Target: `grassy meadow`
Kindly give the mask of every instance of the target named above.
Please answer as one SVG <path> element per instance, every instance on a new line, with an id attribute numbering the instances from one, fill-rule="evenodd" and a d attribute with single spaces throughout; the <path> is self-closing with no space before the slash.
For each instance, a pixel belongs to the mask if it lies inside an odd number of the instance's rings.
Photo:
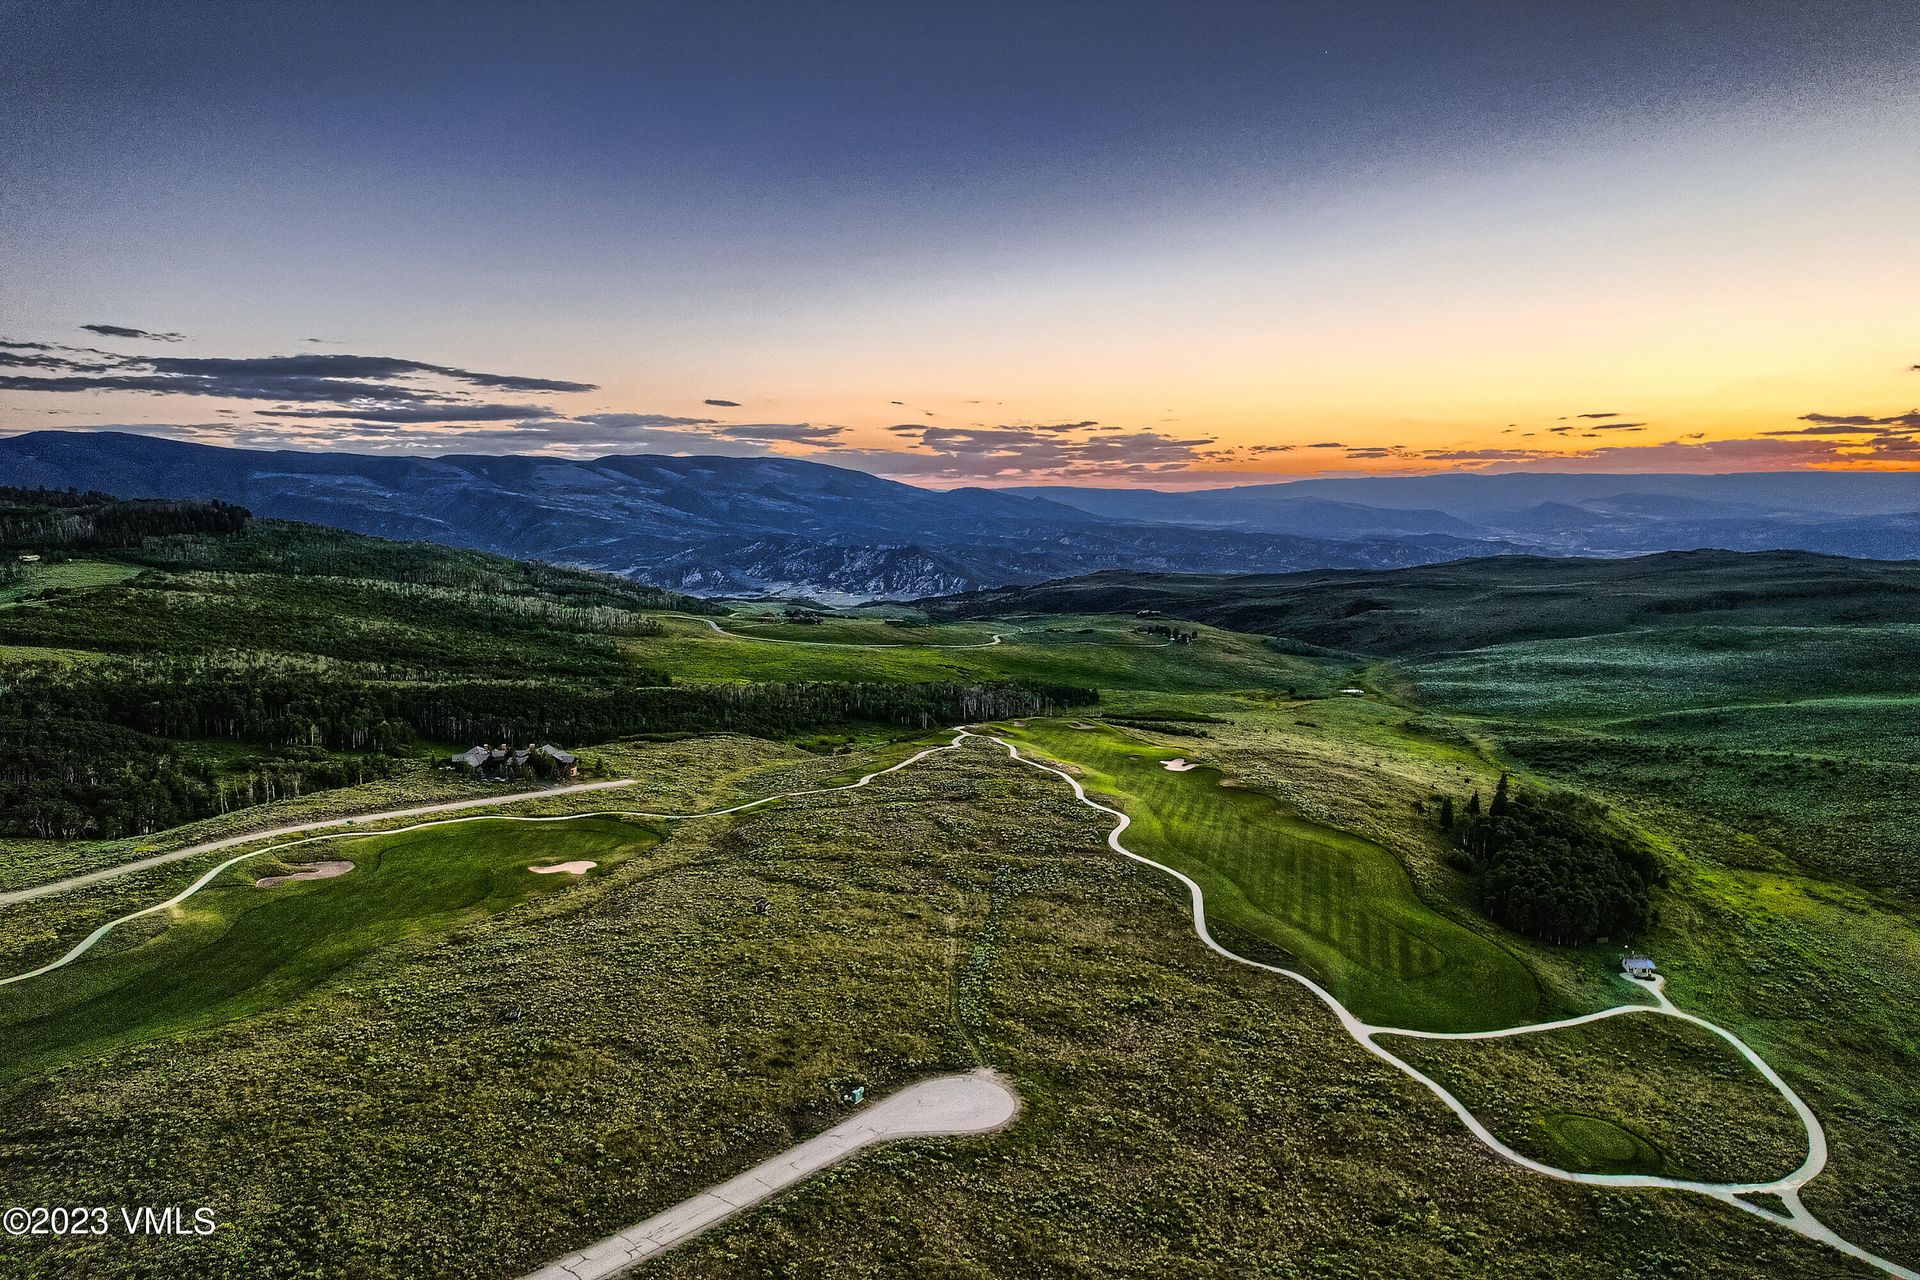
<path id="1" fill-rule="evenodd" d="M 1327 674 L 1311 663 L 1278 652 L 1259 638 L 1207 629 L 1195 644 L 1174 646 L 1130 631 L 1136 620 L 1107 617 L 1016 618 L 993 624 L 946 624 L 900 629 L 870 618 L 834 618 L 817 625 L 755 622 L 749 614 L 721 622 L 739 635 L 715 634 L 704 619 L 666 618 L 664 634 L 623 640 L 622 647 L 635 663 L 689 681 L 1036 681 L 1091 685 L 1104 690 L 1228 690 L 1255 687 L 1325 688 Z M 1008 636 L 1002 644 L 981 648 L 933 648 L 934 644 L 984 644 L 996 631 Z M 765 643 L 764 639 L 786 639 L 805 643 Z"/>
<path id="2" fill-rule="evenodd" d="M 1398 666 L 1382 672 L 1514 767 L 1546 784 L 1574 788 L 1609 803 L 1660 849 L 1671 876 L 1645 944 L 1658 956 L 1682 1005 L 1735 1029 L 1793 1082 L 1829 1130 L 1832 1163 L 1805 1192 L 1806 1203 L 1847 1237 L 1898 1260 L 1920 1256 L 1920 1208 L 1907 1189 L 1920 1174 L 1920 1094 L 1905 1083 L 1920 1074 L 1920 940 L 1912 925 L 1920 909 L 1920 766 L 1915 756 L 1913 626 L 1865 620 L 1846 627 L 1718 626 L 1516 643 Z"/>
<path id="3" fill-rule="evenodd" d="M 1550 1032 L 1498 1039 L 1449 1041 L 1383 1036 L 1382 1045 L 1444 1084 L 1499 1136 L 1522 1153 L 1563 1168 L 1594 1173 L 1644 1173 L 1712 1181 L 1766 1181 L 1794 1171 L 1807 1156 L 1806 1136 L 1787 1102 L 1720 1038 L 1696 1026 L 1655 1014 L 1629 1014 Z"/>
<path id="4" fill-rule="evenodd" d="M 18 579 L 9 583 L 0 583 L 0 609 L 51 591 L 74 590 L 115 585 L 137 575 L 138 567 L 106 559 L 78 557 L 57 561 L 23 565 Z"/>
<path id="5" fill-rule="evenodd" d="M 330 841 L 245 861 L 173 912 L 132 924 L 68 969 L 0 990 L 0 1153 L 15 1201 L 210 1203 L 225 1225 L 210 1241 L 0 1241 L 0 1273 L 30 1277 L 511 1277 L 654 1211 L 842 1118 L 846 1085 L 883 1091 L 933 1072 L 990 1063 L 1012 1074 L 1026 1103 L 1018 1125 L 981 1142 L 907 1144 L 868 1154 L 665 1259 L 664 1276 L 1155 1277 L 1171 1275 L 1864 1276 L 1842 1257 L 1698 1197 L 1565 1187 L 1503 1167 L 1418 1086 L 1365 1055 L 1306 992 L 1201 949 L 1177 884 L 1106 850 L 1104 817 L 1076 805 L 1060 783 L 978 742 L 852 793 L 803 797 L 724 819 L 469 823 Z M 136 652 L 139 609 L 164 610 L 161 651 L 258 618 L 317 664 L 377 687 L 404 679 L 462 618 L 498 632 L 498 644 L 461 653 L 466 668 L 687 684 L 1022 681 L 1097 686 L 1101 701 L 1074 715 L 1003 720 L 999 730 L 1131 814 L 1129 845 L 1200 880 L 1223 943 L 1315 975 L 1368 1021 L 1425 1029 L 1488 1029 L 1631 1001 L 1619 946 L 1544 947 L 1488 923 L 1437 819 L 1439 799 L 1491 793 L 1500 773 L 1596 796 L 1661 853 L 1670 873 L 1647 937 L 1680 1003 L 1739 1032 L 1794 1082 L 1826 1123 L 1834 1153 L 1806 1202 L 1851 1239 L 1902 1260 L 1920 1256 L 1920 1098 L 1920 943 L 1914 934 L 1914 626 L 1903 618 L 1790 625 L 1791 593 L 1687 613 L 1664 577 L 1634 598 L 1632 634 L 1531 635 L 1520 603 L 1485 613 L 1456 570 L 1432 570 L 1352 615 L 1353 581 L 1259 605 L 1318 622 L 1263 637 L 1201 624 L 1190 646 L 1138 634 L 1131 610 L 977 617 L 863 609 L 808 627 L 737 609 L 728 634 L 595 579 L 516 578 L 487 558 L 422 562 L 445 599 L 358 575 L 397 572 L 370 539 L 325 548 L 337 577 L 310 594 L 276 572 L 315 561 L 311 537 L 269 528 L 193 567 L 73 584 L 50 632 L 12 623 L 0 663 L 73 662 L 90 636 Z M 1520 1148 L 1566 1167 L 1759 1178 L 1799 1161 L 1791 1115 L 1720 1045 L 1637 1014 L 1549 1035 L 1483 1042 L 1391 1041 Z M 519 803 L 518 815 L 707 810 L 783 790 L 840 785 L 947 738 L 941 727 L 844 721 L 753 737 L 672 727 L 574 747 L 632 788 Z M 275 824 L 501 791 L 426 766 L 122 840 L 6 840 L 0 889 Z M 231 850 L 0 908 L 0 958 L 12 973 L 53 958 L 101 923 L 175 893 Z M 339 878 L 253 888 L 287 858 L 354 860 Z M 1503 566 L 1564 631 L 1579 599 Z M 600 863 L 580 878 L 525 871 L 576 857 Z M 1866 579 L 1828 612 L 1872 608 Z M 1764 622 L 1728 628 L 1710 617 L 1758 609 Z M 488 604 L 490 574 L 522 603 Z"/>
<path id="6" fill-rule="evenodd" d="M 1684 1195 L 1621 1195 L 1555 1184 L 1502 1169 L 1413 1083 L 1365 1056 L 1301 988 L 1221 961 L 1196 946 L 1172 882 L 1100 851 L 1101 823 L 1060 785 L 980 743 L 854 793 L 811 798 L 734 818 L 681 823 L 645 854 L 494 915 L 368 952 L 276 1009 L 73 1060 L 57 1074 L 0 1085 L 0 1148 L 15 1199 L 210 1203 L 225 1226 L 209 1239 L 0 1240 L 0 1268 L 15 1276 L 511 1277 L 718 1180 L 847 1114 L 840 1092 L 858 1082 L 879 1093 L 931 1072 L 993 1062 L 1015 1078 L 1026 1104 L 1018 1125 L 983 1141 L 910 1143 L 870 1154 L 715 1232 L 659 1265 L 663 1276 L 1159 1277 L 1171 1274 L 1538 1276 L 1541 1257 L 1585 1274 L 1864 1277 L 1846 1260 L 1727 1208 Z M 767 761 L 788 783 L 831 767 L 832 760 Z M 352 875 L 303 887 L 312 897 L 348 886 Z"/>

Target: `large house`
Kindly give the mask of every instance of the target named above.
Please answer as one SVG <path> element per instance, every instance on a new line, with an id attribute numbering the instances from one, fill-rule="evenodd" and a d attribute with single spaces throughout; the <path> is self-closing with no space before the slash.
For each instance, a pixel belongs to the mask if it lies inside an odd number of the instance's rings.
<path id="1" fill-rule="evenodd" d="M 480 745 L 449 756 L 449 767 L 474 769 L 484 774 L 498 775 L 512 769 L 524 769 L 536 754 L 551 761 L 554 776 L 570 778 L 577 775 L 578 763 L 576 755 L 551 744 L 535 747 L 530 744 L 516 749 L 503 743 L 493 747 Z"/>

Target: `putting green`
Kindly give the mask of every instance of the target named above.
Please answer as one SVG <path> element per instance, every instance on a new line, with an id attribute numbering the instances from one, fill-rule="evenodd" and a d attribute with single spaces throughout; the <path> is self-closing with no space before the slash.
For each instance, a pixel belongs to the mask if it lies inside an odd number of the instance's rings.
<path id="1" fill-rule="evenodd" d="M 1436 913 L 1419 899 L 1400 861 L 1378 844 L 1292 815 L 1270 796 L 1225 785 L 1214 768 L 1168 771 L 1163 763 L 1179 753 L 1102 728 L 1079 730 L 1051 720 L 996 732 L 1047 757 L 1075 766 L 1088 789 L 1111 796 L 1133 820 L 1124 839 L 1131 849 L 1192 876 L 1205 890 L 1210 925 L 1219 933 L 1243 932 L 1281 948 L 1358 1016 L 1373 1023 L 1426 1030 L 1482 1030 L 1522 1024 L 1535 1018 L 1542 997 L 1527 966 L 1495 942 Z"/>
<path id="2" fill-rule="evenodd" d="M 1541 1117 L 1539 1122 L 1552 1146 L 1560 1153 L 1559 1166 L 1574 1171 L 1613 1174 L 1640 1173 L 1659 1174 L 1665 1171 L 1667 1162 L 1658 1148 L 1629 1129 L 1599 1117 L 1573 1113 L 1550 1113 Z"/>
<path id="3" fill-rule="evenodd" d="M 0 989 L 0 1078 L 126 1044 L 243 1016 L 283 1003 L 385 944 L 440 932 L 511 907 L 529 898 L 562 891 L 578 877 L 530 872 L 529 865 L 592 860 L 595 875 L 659 841 L 653 829 L 618 818 L 592 817 L 563 822 L 531 823 L 484 819 L 294 846 L 282 855 L 291 861 L 349 860 L 355 868 L 342 876 L 256 888 L 254 880 L 283 869 L 269 854 L 240 863 L 169 913 L 131 922 L 73 964 L 26 983 Z"/>

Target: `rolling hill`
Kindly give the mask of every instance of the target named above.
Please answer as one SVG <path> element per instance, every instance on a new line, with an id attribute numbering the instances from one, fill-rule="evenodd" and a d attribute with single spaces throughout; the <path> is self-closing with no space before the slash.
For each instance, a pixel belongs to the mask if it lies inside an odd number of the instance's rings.
<path id="1" fill-rule="evenodd" d="M 982 489 L 934 491 L 800 459 L 635 455 L 583 460 L 529 456 L 395 457 L 230 449 L 113 432 L 35 432 L 0 440 L 0 484 L 104 490 L 124 497 L 217 499 L 242 505 L 260 515 L 609 571 L 695 594 L 799 594 L 841 599 L 930 595 L 1114 568 L 1220 572 L 1426 563 L 1504 550 L 1506 543 L 1439 533 L 1333 538 L 1258 531 L 1229 531 L 1117 520 L 1040 499 Z"/>
<path id="2" fill-rule="evenodd" d="M 942 618 L 987 617 L 1029 613 L 1125 613 L 1148 609 L 1225 628 L 1276 635 L 1347 652 L 1398 656 L 1456 651 L 1515 641 L 1604 634 L 1638 629 L 1707 626 L 1812 626 L 1920 622 L 1920 564 L 1845 559 L 1798 552 L 1668 552 L 1629 559 L 1499 557 L 1375 572 L 1319 571 L 1271 575 L 1168 575 L 1105 573 L 1028 587 L 1012 587 L 921 602 L 931 615 Z"/>

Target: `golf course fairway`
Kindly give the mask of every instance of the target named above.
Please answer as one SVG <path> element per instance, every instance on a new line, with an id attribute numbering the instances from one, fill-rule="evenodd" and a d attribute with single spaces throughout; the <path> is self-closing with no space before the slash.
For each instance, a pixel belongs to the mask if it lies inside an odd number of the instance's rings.
<path id="1" fill-rule="evenodd" d="M 1128 737 L 1110 728 L 1035 721 L 1018 728 L 995 729 L 1010 740 L 1073 768 L 1089 790 L 1113 797 L 1134 820 L 1126 839 L 1140 852 L 1191 875 L 1205 889 L 1210 923 L 1280 947 L 1323 983 L 1356 1015 L 1372 1023 L 1426 1030 L 1485 1030 L 1530 1022 L 1538 1012 L 1541 991 L 1525 964 L 1498 944 L 1437 914 L 1420 900 L 1399 860 L 1376 843 L 1294 816 L 1270 796 L 1224 785 L 1217 769 L 1168 770 L 1163 763 L 1179 753 Z"/>

